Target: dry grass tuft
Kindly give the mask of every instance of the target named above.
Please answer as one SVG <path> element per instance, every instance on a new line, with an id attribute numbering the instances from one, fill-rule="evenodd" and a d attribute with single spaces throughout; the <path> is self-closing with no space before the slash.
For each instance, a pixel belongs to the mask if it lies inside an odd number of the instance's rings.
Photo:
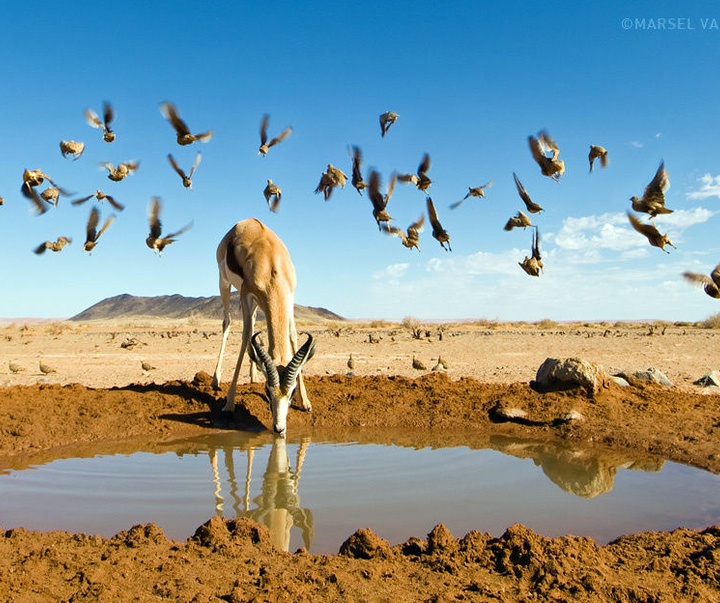
<path id="1" fill-rule="evenodd" d="M 720 329 L 720 312 L 710 316 L 703 321 L 697 324 L 700 328 L 709 329 Z"/>

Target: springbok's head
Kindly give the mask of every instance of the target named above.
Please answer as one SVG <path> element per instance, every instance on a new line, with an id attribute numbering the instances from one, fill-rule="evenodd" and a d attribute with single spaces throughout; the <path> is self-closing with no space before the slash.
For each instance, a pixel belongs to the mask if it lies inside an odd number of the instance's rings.
<path id="1" fill-rule="evenodd" d="M 315 349 L 315 344 L 310 333 L 306 333 L 308 337 L 305 343 L 300 347 L 286 366 L 276 366 L 270 355 L 259 343 L 257 339 L 260 333 L 253 334 L 249 351 L 250 358 L 262 371 L 266 379 L 266 394 L 272 412 L 274 432 L 279 435 L 285 435 L 286 429 L 286 421 L 291 398 L 297 384 L 297 378 L 304 364 L 313 356 Z"/>

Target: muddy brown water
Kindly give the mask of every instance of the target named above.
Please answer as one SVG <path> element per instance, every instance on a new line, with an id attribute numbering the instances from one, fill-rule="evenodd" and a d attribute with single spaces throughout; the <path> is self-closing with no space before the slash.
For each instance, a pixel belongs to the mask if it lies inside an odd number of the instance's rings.
<path id="1" fill-rule="evenodd" d="M 0 475 L 0 526 L 7 528 L 21 526 L 35 530 L 62 530 L 111 536 L 133 524 L 155 522 L 172 538 L 183 541 L 211 516 L 250 517 L 268 526 L 276 546 L 291 551 L 303 546 L 315 553 L 336 553 L 342 541 L 359 527 L 368 527 L 393 544 L 427 532 L 427 526 L 442 522 L 458 535 L 474 529 L 498 536 L 511 524 L 519 522 L 547 536 L 586 535 L 603 544 L 625 533 L 681 527 L 698 528 L 720 523 L 720 475 L 651 457 L 638 457 L 606 450 L 495 436 L 464 446 L 441 448 L 411 443 L 406 432 L 386 430 L 376 444 L 346 431 L 339 440 L 317 432 L 294 435 L 287 440 L 265 433 L 229 432 L 162 443 L 138 441 L 62 450 L 62 457 L 6 467 Z M 402 441 L 404 446 L 388 445 L 388 441 Z"/>

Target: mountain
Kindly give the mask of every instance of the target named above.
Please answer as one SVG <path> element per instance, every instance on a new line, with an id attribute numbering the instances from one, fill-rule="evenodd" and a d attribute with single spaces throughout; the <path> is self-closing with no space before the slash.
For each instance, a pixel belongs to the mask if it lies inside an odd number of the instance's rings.
<path id="1" fill-rule="evenodd" d="M 152 297 L 140 297 L 127 294 L 123 294 L 102 300 L 69 319 L 79 321 L 125 319 L 137 317 L 152 317 L 174 319 L 188 318 L 192 317 L 222 320 L 223 312 L 220 296 L 204 297 L 186 297 L 178 294 Z M 324 308 L 302 306 L 295 304 L 295 317 L 298 322 L 339 321 L 346 319 Z M 239 293 L 233 292 L 231 296 L 231 315 L 236 321 L 241 318 L 239 306 Z M 262 319 L 262 312 L 258 311 L 257 319 Z"/>

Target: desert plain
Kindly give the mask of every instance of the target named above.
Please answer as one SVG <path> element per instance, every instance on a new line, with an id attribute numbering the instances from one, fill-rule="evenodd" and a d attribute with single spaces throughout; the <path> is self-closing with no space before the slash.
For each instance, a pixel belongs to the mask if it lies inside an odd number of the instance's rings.
<path id="1" fill-rule="evenodd" d="M 420 433 L 427 445 L 458 445 L 471 432 L 474 438 L 508 435 L 536 442 L 570 442 L 619 454 L 684 463 L 718 474 L 720 466 L 720 389 L 695 384 L 702 376 L 720 368 L 720 329 L 682 323 L 573 323 L 423 322 L 409 319 L 403 322 L 319 321 L 298 325 L 316 338 L 317 350 L 304 372 L 314 411 L 290 410 L 288 432 L 363 430 L 370 434 L 399 426 Z M 443 524 L 428 526 L 426 534 L 408 534 L 406 541 L 388 543 L 359 524 L 335 555 L 317 555 L 303 549 L 287 552 L 275 548 L 266 527 L 251 520 L 211 517 L 183 542 L 170 539 L 152 523 L 131 526 L 114 536 L 32 531 L 0 522 L 0 600 L 17 602 L 52 601 L 428 601 L 720 601 L 720 526 L 622 535 L 603 546 L 584 536 L 546 537 L 514 524 L 499 538 L 478 532 L 451 534 Z M 220 320 L 192 319 L 169 321 L 142 317 L 126 321 L 11 321 L 0 328 L 0 471 L 23 467 L 72 454 L 77 447 L 151 437 L 160 441 L 230 429 L 265 430 L 271 422 L 261 383 L 249 384 L 247 363 L 242 371 L 235 415 L 230 423 L 219 421 L 219 413 L 240 345 L 240 325 L 235 322 L 226 353 L 221 391 L 214 391 L 210 382 L 220 344 Z M 624 386 L 605 378 L 594 396 L 581 388 L 539 392 L 532 384 L 545 358 L 580 358 L 600 366 L 607 376 L 655 367 L 669 379 L 671 386 L 635 382 Z M 499 420 L 498 409 L 521 411 L 522 420 Z"/>

